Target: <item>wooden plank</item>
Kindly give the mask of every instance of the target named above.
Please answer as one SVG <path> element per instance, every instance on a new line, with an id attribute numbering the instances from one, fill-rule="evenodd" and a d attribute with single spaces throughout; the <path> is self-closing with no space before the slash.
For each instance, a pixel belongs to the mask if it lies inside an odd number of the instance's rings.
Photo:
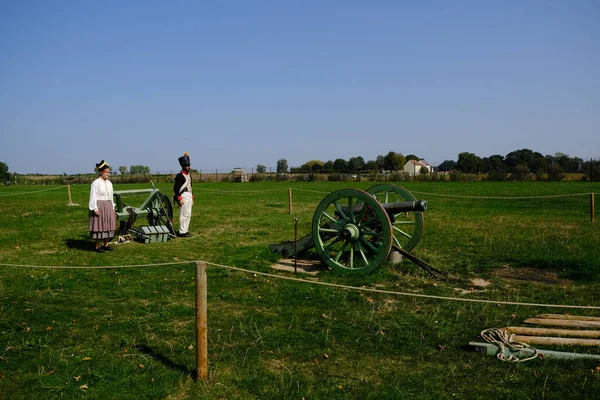
<path id="1" fill-rule="evenodd" d="M 520 327 L 514 327 L 510 326 L 512 327 L 500 328 L 510 333 L 517 334 L 521 334 L 539 336 L 553 335 L 560 336 L 582 337 L 591 338 L 600 338 L 600 331 L 592 330 L 583 330 L 561 329 L 542 328 Z"/>
<path id="2" fill-rule="evenodd" d="M 538 349 L 538 352 L 543 355 L 544 358 L 567 359 L 576 359 L 580 358 L 600 360 L 600 355 L 564 352 Z M 494 344 L 478 342 L 469 342 L 469 345 L 473 347 L 479 354 L 496 356 L 500 350 L 498 346 Z M 533 355 L 533 349 L 525 349 L 516 352 L 509 349 L 505 348 L 505 355 L 513 354 L 519 358 Z"/>
<path id="3" fill-rule="evenodd" d="M 600 322 L 592 321 L 565 320 L 563 319 L 550 319 L 534 318 L 530 318 L 524 321 L 524 322 L 529 324 L 533 324 L 553 326 L 574 327 L 587 327 L 596 328 L 600 327 Z"/>
<path id="4" fill-rule="evenodd" d="M 554 319 L 574 320 L 585 321 L 596 321 L 600 322 L 600 317 L 583 316 L 579 316 L 562 314 L 541 314 L 536 316 L 539 318 Z"/>
<path id="5" fill-rule="evenodd" d="M 515 335 L 511 337 L 511 341 L 515 341 L 522 342 L 529 344 L 557 345 L 566 345 L 589 346 L 600 346 L 600 340 L 596 339 L 568 338 L 549 337 L 539 336 L 535 336 Z"/>

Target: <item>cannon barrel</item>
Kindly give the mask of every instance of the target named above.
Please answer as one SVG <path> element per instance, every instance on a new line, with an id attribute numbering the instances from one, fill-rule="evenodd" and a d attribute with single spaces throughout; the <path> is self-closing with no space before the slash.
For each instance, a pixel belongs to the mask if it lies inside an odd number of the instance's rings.
<path id="1" fill-rule="evenodd" d="M 403 212 L 424 211 L 427 209 L 427 202 L 424 200 L 416 200 L 414 201 L 399 202 L 387 203 L 382 203 L 383 208 L 386 210 L 388 214 L 394 214 Z"/>
<path id="2" fill-rule="evenodd" d="M 381 203 L 381 205 L 386 211 L 390 215 L 404 212 L 425 211 L 427 208 L 427 204 L 425 200 L 417 200 L 413 201 L 400 202 L 386 203 Z M 355 214 L 360 212 L 364 205 L 360 204 L 352 206 L 352 210 Z M 347 206 L 342 206 L 341 209 L 345 212 L 349 211 Z"/>

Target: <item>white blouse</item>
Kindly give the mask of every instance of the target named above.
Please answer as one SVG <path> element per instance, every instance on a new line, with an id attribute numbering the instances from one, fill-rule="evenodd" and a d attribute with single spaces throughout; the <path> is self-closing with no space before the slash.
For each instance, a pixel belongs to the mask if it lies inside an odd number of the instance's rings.
<path id="1" fill-rule="evenodd" d="M 110 200 L 114 209 L 115 206 L 113 196 L 113 189 L 112 184 L 109 180 L 105 180 L 100 177 L 92 182 L 89 203 L 89 207 L 90 211 L 94 211 L 98 208 L 97 203 L 100 200 Z"/>

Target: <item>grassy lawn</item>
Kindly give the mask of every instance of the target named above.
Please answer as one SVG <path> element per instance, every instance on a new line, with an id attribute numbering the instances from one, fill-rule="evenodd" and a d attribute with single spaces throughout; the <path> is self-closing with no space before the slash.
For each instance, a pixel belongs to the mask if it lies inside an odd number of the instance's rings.
<path id="1" fill-rule="evenodd" d="M 276 278 L 293 275 L 270 268 L 279 257 L 269 252 L 268 244 L 294 239 L 294 216 L 298 216 L 298 236 L 309 234 L 312 216 L 321 199 L 333 190 L 352 187 L 366 189 L 373 183 L 264 183 L 196 183 L 191 231 L 194 237 L 153 244 L 131 242 L 117 245 L 113 253 L 96 254 L 87 233 L 88 185 L 72 185 L 73 207 L 68 206 L 67 188 L 54 186 L 0 187 L 0 263 L 14 266 L 0 266 L 0 399 L 54 398 L 277 399 L 439 399 L 600 399 L 600 360 L 569 360 L 541 359 L 515 364 L 479 355 L 468 348 L 469 341 L 483 341 L 478 335 L 486 328 L 522 325 L 524 320 L 542 313 L 600 316 L 600 310 L 497 304 L 503 302 L 600 306 L 600 220 L 590 224 L 589 192 L 600 193 L 600 183 L 481 183 L 404 183 L 400 184 L 428 203 L 423 237 L 412 253 L 452 276 L 447 280 L 433 278 L 406 260 L 398 265 L 385 265 L 366 276 L 343 276 L 328 270 L 301 280 L 416 294 L 491 300 L 495 303 L 452 301 L 338 288 Z M 209 378 L 201 383 L 191 378 L 195 365 L 195 272 L 192 260 L 198 260 L 276 275 L 266 276 L 208 265 Z M 600 347 L 541 347 L 545 349 L 600 355 Z M 32 268 L 27 266 L 85 267 L 126 266 L 162 263 L 169 265 L 134 268 Z M 115 190 L 148 188 L 149 185 L 115 185 Z M 293 215 L 289 214 L 287 190 L 293 188 Z M 159 189 L 170 196 L 171 184 L 159 184 Z M 489 286 L 475 286 L 473 278 L 485 280 Z"/>

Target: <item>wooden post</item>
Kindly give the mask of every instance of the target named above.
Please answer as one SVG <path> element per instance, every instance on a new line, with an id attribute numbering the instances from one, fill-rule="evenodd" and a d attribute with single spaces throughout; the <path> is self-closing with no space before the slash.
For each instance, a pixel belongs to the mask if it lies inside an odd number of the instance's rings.
<path id="1" fill-rule="evenodd" d="M 292 189 L 290 188 L 288 188 L 289 206 L 289 213 L 291 216 L 293 212 L 292 197 Z"/>
<path id="2" fill-rule="evenodd" d="M 68 187 L 68 191 L 69 203 L 68 202 L 67 206 L 78 206 L 78 204 L 76 204 L 72 203 L 72 198 L 70 184 L 68 184 L 67 187 Z"/>
<path id="3" fill-rule="evenodd" d="M 196 376 L 197 380 L 205 380 L 208 375 L 208 360 L 207 337 L 207 287 L 206 264 L 202 262 L 196 262 L 196 347 Z"/>
<path id="4" fill-rule="evenodd" d="M 297 263 L 298 255 L 297 257 L 298 251 L 298 240 L 297 236 L 298 230 L 298 216 L 296 215 L 294 219 L 295 225 L 295 236 L 294 240 L 295 244 L 294 253 L 294 273 L 297 274 Z"/>
<path id="5" fill-rule="evenodd" d="M 594 197 L 594 193 L 590 193 L 590 219 L 593 224 L 594 221 L 595 201 Z"/>

